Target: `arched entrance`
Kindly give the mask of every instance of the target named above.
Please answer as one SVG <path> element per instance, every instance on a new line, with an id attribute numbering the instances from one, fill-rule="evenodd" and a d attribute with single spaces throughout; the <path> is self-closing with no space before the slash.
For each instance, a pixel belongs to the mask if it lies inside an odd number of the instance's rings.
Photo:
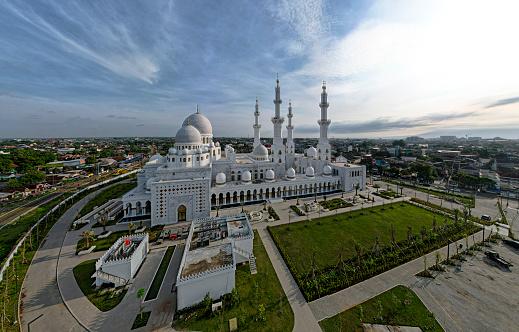
<path id="1" fill-rule="evenodd" d="M 178 221 L 186 221 L 186 207 L 183 205 L 182 205 L 178 207 Z"/>

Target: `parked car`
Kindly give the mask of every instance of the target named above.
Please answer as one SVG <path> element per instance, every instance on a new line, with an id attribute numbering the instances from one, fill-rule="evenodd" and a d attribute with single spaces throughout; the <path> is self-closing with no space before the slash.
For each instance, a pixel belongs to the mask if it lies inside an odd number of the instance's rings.
<path id="1" fill-rule="evenodd" d="M 506 239 L 503 239 L 502 242 L 513 247 L 517 249 L 519 249 L 519 241 L 510 240 Z"/>
<path id="2" fill-rule="evenodd" d="M 482 215 L 481 219 L 487 221 L 491 221 L 491 217 L 487 215 Z"/>

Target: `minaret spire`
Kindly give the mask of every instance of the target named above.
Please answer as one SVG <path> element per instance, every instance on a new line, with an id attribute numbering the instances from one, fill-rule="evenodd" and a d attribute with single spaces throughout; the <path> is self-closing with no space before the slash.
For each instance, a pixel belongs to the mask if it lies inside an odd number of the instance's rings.
<path id="1" fill-rule="evenodd" d="M 331 147 L 329 143 L 328 136 L 328 128 L 331 122 L 331 120 L 327 118 L 327 113 L 329 105 L 327 98 L 326 81 L 323 81 L 322 91 L 321 96 L 321 101 L 319 105 L 321 109 L 321 118 L 317 121 L 320 127 L 320 135 L 318 143 L 318 152 L 319 160 L 324 160 L 326 164 L 331 161 Z"/>
<path id="2" fill-rule="evenodd" d="M 261 125 L 259 122 L 259 115 L 260 117 L 259 107 L 258 98 L 256 98 L 255 111 L 254 113 L 255 117 L 255 122 L 253 126 L 254 130 L 254 141 L 253 148 L 261 144 L 260 133 Z"/>
<path id="3" fill-rule="evenodd" d="M 279 76 L 277 76 L 275 92 L 275 100 L 273 100 L 275 107 L 275 116 L 271 118 L 274 128 L 274 133 L 273 144 L 271 148 L 272 155 L 274 163 L 285 164 L 285 146 L 283 145 L 282 130 L 282 125 L 284 121 L 284 117 L 281 116 L 280 106 L 282 102 L 280 95 Z"/>

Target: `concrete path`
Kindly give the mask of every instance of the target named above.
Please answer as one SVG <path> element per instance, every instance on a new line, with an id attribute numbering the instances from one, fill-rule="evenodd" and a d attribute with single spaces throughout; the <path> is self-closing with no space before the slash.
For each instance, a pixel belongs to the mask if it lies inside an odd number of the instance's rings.
<path id="1" fill-rule="evenodd" d="M 257 230 L 259 234 L 277 275 L 293 311 L 294 315 L 294 326 L 293 331 L 297 332 L 302 331 L 321 331 L 321 329 L 295 281 L 278 251 L 272 239 L 265 228 Z"/>

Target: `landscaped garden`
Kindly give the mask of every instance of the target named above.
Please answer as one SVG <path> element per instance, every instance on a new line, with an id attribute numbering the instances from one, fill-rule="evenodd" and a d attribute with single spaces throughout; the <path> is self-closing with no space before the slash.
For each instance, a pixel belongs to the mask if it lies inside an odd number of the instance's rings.
<path id="1" fill-rule="evenodd" d="M 338 198 L 335 198 L 330 200 L 325 200 L 318 202 L 320 205 L 326 209 L 330 210 L 334 210 L 336 209 L 350 207 L 354 205 L 343 200 Z"/>
<path id="2" fill-rule="evenodd" d="M 402 197 L 399 194 L 391 190 L 382 190 L 384 191 L 374 192 L 373 194 L 383 198 L 386 199 L 392 199 Z"/>
<path id="3" fill-rule="evenodd" d="M 350 286 L 402 264 L 447 244 L 448 239 L 455 241 L 465 235 L 475 233 L 479 228 L 471 223 L 457 222 L 451 219 L 446 220 L 444 216 L 407 203 L 401 203 L 383 207 L 378 207 L 344 213 L 334 216 L 323 217 L 319 220 L 303 221 L 292 223 L 290 229 L 285 225 L 267 228 L 305 297 L 310 301 Z"/>
<path id="4" fill-rule="evenodd" d="M 256 256 L 257 274 L 252 276 L 248 265 L 237 266 L 235 278 L 235 291 L 225 298 L 223 311 L 221 310 L 211 313 L 211 301 L 177 312 L 175 316 L 174 328 L 178 330 L 213 331 L 229 331 L 229 320 L 237 317 L 238 331 L 292 331 L 294 324 L 294 318 L 292 310 L 282 289 L 281 285 L 259 236 L 256 230 L 255 234 L 254 243 L 254 255 Z"/>
<path id="5" fill-rule="evenodd" d="M 157 297 L 163 281 L 168 268 L 176 246 L 171 246 L 167 248 L 167 249 L 160 264 L 158 269 L 152 282 L 149 290 L 145 298 L 145 302 L 156 298 Z"/>
<path id="6" fill-rule="evenodd" d="M 109 311 L 120 303 L 127 291 L 124 286 L 119 287 L 115 289 L 110 289 L 107 285 L 98 289 L 94 286 L 92 286 L 94 279 L 90 277 L 95 273 L 95 265 L 96 259 L 79 263 L 73 270 L 75 279 L 83 293 L 89 300 L 93 304 L 101 311 Z"/>
<path id="7" fill-rule="evenodd" d="M 366 323 L 399 326 L 415 326 L 420 327 L 423 331 L 427 330 L 442 331 L 444 330 L 436 320 L 433 313 L 429 311 L 415 293 L 407 287 L 399 285 L 379 295 L 343 312 L 319 322 L 321 327 L 324 332 L 346 331 L 362 331 L 361 323 Z"/>

